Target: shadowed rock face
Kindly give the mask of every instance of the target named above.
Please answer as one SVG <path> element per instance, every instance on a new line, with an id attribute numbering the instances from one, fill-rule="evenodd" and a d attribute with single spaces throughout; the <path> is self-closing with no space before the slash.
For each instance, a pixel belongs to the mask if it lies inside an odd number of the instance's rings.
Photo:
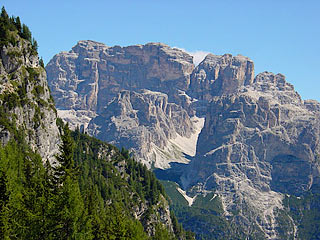
<path id="1" fill-rule="evenodd" d="M 169 150 L 167 154 L 169 157 L 166 162 L 160 161 L 156 158 L 158 149 L 164 149 L 168 144 L 168 139 L 174 139 L 177 135 L 189 137 L 193 134 L 195 130 L 191 121 L 187 113 L 182 107 L 172 103 L 168 103 L 168 96 L 163 93 L 147 90 L 143 90 L 139 93 L 125 90 L 119 93 L 117 97 L 107 104 L 103 112 L 97 117 L 92 120 L 88 126 L 89 134 L 96 136 L 100 139 L 114 144 L 118 146 L 129 146 L 135 153 L 136 158 L 144 162 L 150 167 L 153 163 L 157 167 L 169 167 L 170 155 Z M 172 160 L 178 161 L 180 160 L 172 156 Z"/>
<path id="2" fill-rule="evenodd" d="M 103 44 L 91 41 L 81 41 L 69 51 L 58 54 L 47 64 L 47 70 L 49 85 L 52 90 L 52 94 L 55 99 L 58 109 L 74 111 L 65 113 L 65 119 L 71 119 L 73 127 L 79 123 L 79 117 L 85 121 L 83 125 L 88 125 L 88 132 L 101 139 L 134 150 L 138 158 L 150 166 L 156 162 L 157 167 L 169 167 L 168 162 L 173 161 L 182 161 L 183 157 L 175 157 L 170 154 L 160 154 L 166 147 L 170 147 L 169 140 L 179 136 L 189 138 L 194 131 L 194 127 L 187 112 L 194 112 L 190 107 L 191 102 L 190 97 L 185 94 L 190 84 L 190 75 L 194 68 L 192 61 L 192 56 L 182 51 L 160 43 L 153 43 L 124 47 L 115 46 L 110 48 Z M 172 153 L 182 155 L 181 150 L 175 151 L 171 149 Z M 173 102 L 183 105 L 186 110 L 176 104 Z M 92 119 L 92 124 L 88 122 Z"/>
<path id="3" fill-rule="evenodd" d="M 299 195 L 298 196 L 311 188 L 313 179 L 312 172 L 312 163 L 307 161 L 304 159 L 300 159 L 292 155 L 278 155 L 273 159 L 271 163 L 272 167 L 271 176 L 272 179 L 270 185 L 271 189 L 278 192 L 290 194 Z"/>

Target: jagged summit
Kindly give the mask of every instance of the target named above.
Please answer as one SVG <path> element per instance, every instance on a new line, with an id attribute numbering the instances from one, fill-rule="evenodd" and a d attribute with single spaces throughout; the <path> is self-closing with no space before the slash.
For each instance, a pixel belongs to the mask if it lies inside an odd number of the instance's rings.
<path id="1" fill-rule="evenodd" d="M 230 94 L 238 91 L 240 87 L 245 85 L 249 85 L 253 82 L 254 76 L 254 65 L 253 61 L 246 57 L 240 55 L 236 56 L 232 56 L 231 54 L 227 54 L 220 56 L 218 55 L 208 54 L 204 60 L 197 66 L 191 76 L 191 81 L 189 90 L 190 94 L 197 98 L 202 99 L 209 101 L 213 96 L 217 96 L 225 94 Z"/>

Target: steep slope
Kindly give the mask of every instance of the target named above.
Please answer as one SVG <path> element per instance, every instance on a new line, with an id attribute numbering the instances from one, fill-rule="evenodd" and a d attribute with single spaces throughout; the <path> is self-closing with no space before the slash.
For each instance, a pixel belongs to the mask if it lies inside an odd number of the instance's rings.
<path id="1" fill-rule="evenodd" d="M 154 239 L 194 239 L 191 233 L 186 233 L 178 223 L 175 217 L 170 211 L 163 187 L 153 174 L 143 165 L 135 161 L 131 158 L 126 150 L 120 151 L 115 147 L 77 131 L 73 133 L 76 148 L 74 154 L 76 164 L 82 173 L 79 179 L 81 192 L 90 192 L 96 195 L 87 203 L 91 206 L 92 211 L 99 215 L 99 201 L 106 201 L 106 209 L 116 206 L 120 208 L 124 213 L 127 219 L 124 224 L 128 221 L 139 221 L 138 227 L 143 226 L 146 233 Z M 93 228 L 103 228 L 103 224 L 98 221 L 93 223 Z M 120 224 L 112 230 L 107 231 L 122 231 Z M 113 216 L 115 213 L 105 213 Z M 130 228 L 126 231 L 133 231 Z M 143 239 L 148 239 L 146 235 Z"/>
<path id="2" fill-rule="evenodd" d="M 144 45 L 137 45 L 125 47 L 116 46 L 109 47 L 101 43 L 90 41 L 79 41 L 70 52 L 63 52 L 53 57 L 46 67 L 49 85 L 52 91 L 53 96 L 57 101 L 57 108 L 62 109 L 91 110 L 99 113 L 110 100 L 118 94 L 119 90 L 128 90 L 135 91 L 144 88 L 154 91 L 160 91 L 168 94 L 170 99 L 175 97 L 170 93 L 178 89 L 186 91 L 190 82 L 190 75 L 193 69 L 192 57 L 186 53 L 180 50 L 171 48 L 165 44 L 157 43 L 151 43 Z"/>
<path id="3" fill-rule="evenodd" d="M 253 82 L 254 76 L 254 66 L 253 61 L 246 57 L 240 55 L 236 56 L 232 56 L 231 54 L 226 54 L 222 56 L 210 54 L 208 54 L 205 58 L 194 70 L 190 78 L 191 78 L 190 86 L 188 90 L 190 95 L 200 100 L 204 100 L 209 101 L 212 99 L 212 96 L 219 96 L 225 94 L 229 94 L 235 92 L 241 86 L 245 85 L 249 85 Z"/>
<path id="4" fill-rule="evenodd" d="M 181 153 L 183 147 L 180 147 L 173 141 L 178 137 L 184 136 L 189 139 L 198 134 L 200 129 L 195 129 L 194 124 L 184 109 L 179 105 L 172 103 L 168 103 L 168 98 L 166 94 L 147 90 L 142 90 L 140 93 L 127 91 L 121 91 L 117 97 L 107 104 L 103 112 L 89 123 L 88 129 L 88 133 L 102 140 L 118 145 L 127 147 L 134 151 L 135 157 L 149 166 L 153 165 L 157 168 L 168 168 L 171 161 L 180 162 L 188 162 Z"/>
<path id="5" fill-rule="evenodd" d="M 7 33 L 2 37 L 0 47 L 0 97 L 0 135 L 1 143 L 6 144 L 11 138 L 24 138 L 32 150 L 40 154 L 44 161 L 48 160 L 52 162 L 57 151 L 57 145 L 59 142 L 59 133 L 56 124 L 56 112 L 53 99 L 50 94 L 47 82 L 45 69 L 39 63 L 39 59 L 34 45 L 27 39 L 23 38 L 17 33 L 6 28 L 2 24 L 1 29 Z"/>
<path id="6" fill-rule="evenodd" d="M 267 239 L 275 239 L 292 237 L 296 235 L 294 221 L 288 216 L 283 220 L 285 224 L 280 225 L 278 219 L 284 210 L 283 201 L 285 194 L 293 195 L 297 197 L 302 196 L 312 189 L 319 189 L 319 163 L 318 159 L 320 147 L 319 142 L 320 131 L 319 111 L 312 107 L 313 111 L 309 110 L 294 89 L 292 85 L 287 83 L 283 75 L 264 72 L 256 77 L 252 85 L 240 88 L 237 93 L 214 98 L 209 106 L 204 127 L 199 137 L 197 148 L 197 154 L 189 169 L 181 178 L 184 188 L 189 189 L 195 186 L 201 186 L 201 191 L 212 191 L 221 198 L 224 208 L 224 214 L 234 222 L 243 227 L 243 231 L 249 236 L 254 229 L 261 230 Z M 289 229 L 283 229 L 290 225 Z"/>

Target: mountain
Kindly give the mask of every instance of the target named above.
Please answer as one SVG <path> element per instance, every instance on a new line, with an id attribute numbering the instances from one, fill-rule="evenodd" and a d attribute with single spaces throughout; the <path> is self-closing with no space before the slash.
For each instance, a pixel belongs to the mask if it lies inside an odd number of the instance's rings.
<path id="1" fill-rule="evenodd" d="M 130 148 L 137 153 L 136 157 L 149 166 L 167 168 L 170 161 L 189 162 L 182 152 L 187 148 L 187 154 L 195 155 L 195 143 L 192 148 L 175 144 L 180 138 L 195 142 L 203 120 L 197 118 L 191 119 L 194 115 L 190 106 L 193 100 L 185 93 L 190 83 L 190 75 L 194 67 L 191 56 L 178 49 L 173 49 L 166 45 L 159 43 L 154 43 L 125 47 L 108 47 L 103 44 L 91 41 L 79 41 L 70 52 L 63 52 L 53 57 L 46 67 L 49 85 L 56 102 L 61 117 L 69 121 L 72 126 L 84 126 L 88 132 L 105 140 L 113 142 L 120 147 Z M 153 141 L 152 147 L 148 144 Z M 164 151 L 164 147 L 169 149 Z"/>
<path id="2" fill-rule="evenodd" d="M 3 6 L 0 18 L 0 207 L 0 239 L 7 239 L 169 239 L 194 239 L 193 234 L 183 229 L 169 208 L 168 199 L 161 184 L 146 166 L 134 160 L 124 148 L 120 151 L 116 147 L 82 133 L 78 129 L 72 132 L 69 128 L 57 115 L 55 104 L 50 92 L 42 59 L 39 60 L 36 41 L 32 37 L 31 31 L 25 24 L 21 24 L 19 17 L 9 17 Z"/>
<path id="3" fill-rule="evenodd" d="M 196 232 L 198 238 L 218 239 L 319 239 L 318 223 L 317 219 L 320 215 L 318 198 L 319 194 L 319 152 L 320 104 L 313 100 L 303 100 L 283 75 L 264 72 L 254 76 L 254 62 L 245 56 L 226 54 L 221 56 L 210 54 L 197 66 L 193 65 L 191 56 L 180 50 L 158 43 L 121 47 L 117 46 L 111 47 L 92 41 L 80 41 L 71 51 L 57 54 L 47 65 L 48 81 L 54 96 L 58 102 L 58 113 L 73 126 L 81 126 L 87 132 L 99 138 L 131 149 L 137 158 L 151 168 L 155 168 L 155 173 L 162 181 L 170 197 L 172 206 L 178 218 L 186 228 Z"/>

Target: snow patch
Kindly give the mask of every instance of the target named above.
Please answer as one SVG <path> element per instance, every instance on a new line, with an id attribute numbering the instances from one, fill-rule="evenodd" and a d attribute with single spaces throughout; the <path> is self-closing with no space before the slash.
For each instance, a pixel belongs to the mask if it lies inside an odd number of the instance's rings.
<path id="1" fill-rule="evenodd" d="M 204 118 L 192 117 L 191 120 L 193 123 L 195 128 L 195 132 L 189 137 L 183 137 L 178 134 L 174 139 L 169 139 L 167 145 L 163 148 L 158 147 L 153 143 L 150 144 L 150 153 L 147 161 L 143 161 L 146 165 L 150 167 L 149 163 L 154 161 L 154 167 L 164 169 L 170 168 L 170 163 L 172 162 L 183 163 L 187 164 L 190 160 L 184 155 L 195 156 L 198 137 L 204 125 Z"/>
<path id="2" fill-rule="evenodd" d="M 82 110 L 77 110 L 79 111 L 73 110 L 61 110 L 57 109 L 58 116 L 64 120 L 65 121 L 69 123 L 69 127 L 74 130 L 77 127 L 84 126 L 84 129 L 86 129 L 90 121 L 95 115 L 96 114 L 91 113 L 91 111 L 89 115 L 88 111 Z"/>
<path id="3" fill-rule="evenodd" d="M 195 156 L 196 152 L 197 141 L 202 128 L 203 128 L 205 119 L 203 118 L 199 118 L 195 116 L 196 117 L 192 117 L 191 120 L 193 123 L 195 127 L 195 131 L 189 138 L 180 136 L 181 135 L 177 134 L 177 137 L 173 139 L 170 139 L 169 142 L 179 147 L 183 153 L 184 153 L 190 156 Z"/>
<path id="4" fill-rule="evenodd" d="M 193 206 L 192 205 L 196 198 L 196 196 L 192 197 L 194 198 L 188 196 L 186 193 L 187 192 L 181 189 L 182 188 L 177 187 L 177 189 L 187 201 L 189 206 Z"/>
<path id="5" fill-rule="evenodd" d="M 212 198 L 209 200 L 211 201 L 215 199 L 218 195 L 216 194 L 214 194 Z"/>

